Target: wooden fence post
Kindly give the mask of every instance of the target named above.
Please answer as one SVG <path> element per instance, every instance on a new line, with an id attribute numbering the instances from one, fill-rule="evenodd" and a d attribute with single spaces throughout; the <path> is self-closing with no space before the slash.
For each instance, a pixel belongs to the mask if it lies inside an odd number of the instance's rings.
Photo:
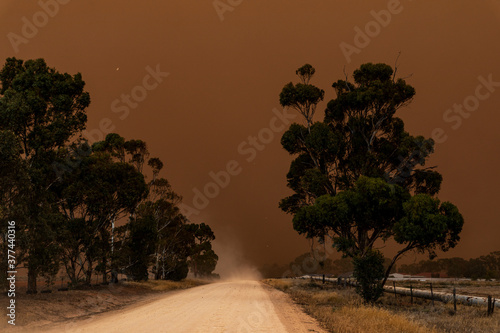
<path id="1" fill-rule="evenodd" d="M 434 305 L 434 301 L 433 292 L 432 281 L 430 284 L 431 298 L 433 307 Z"/>
<path id="2" fill-rule="evenodd" d="M 410 281 L 410 287 L 411 301 L 412 306 L 413 304 L 413 291 L 412 284 Z"/>
<path id="3" fill-rule="evenodd" d="M 488 300 L 487 311 L 487 315 L 490 316 L 491 316 L 493 312 L 492 307 L 492 299 L 491 295 L 488 295 Z"/>
<path id="4" fill-rule="evenodd" d="M 454 286 L 453 291 L 454 307 L 454 311 L 456 314 L 457 308 L 457 304 L 456 293 L 456 289 Z"/>

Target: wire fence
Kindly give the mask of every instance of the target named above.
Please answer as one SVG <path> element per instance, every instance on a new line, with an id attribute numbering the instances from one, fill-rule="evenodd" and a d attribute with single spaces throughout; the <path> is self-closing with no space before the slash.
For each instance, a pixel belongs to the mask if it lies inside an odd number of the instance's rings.
<path id="1" fill-rule="evenodd" d="M 429 284 L 429 288 L 426 290 L 420 288 L 416 289 L 410 284 L 410 288 L 397 287 L 394 280 L 391 287 L 390 285 L 384 285 L 384 292 L 394 294 L 397 299 L 398 295 L 410 297 L 411 304 L 413 304 L 415 298 L 427 299 L 431 301 L 433 305 L 435 301 L 446 303 L 452 303 L 454 306 L 454 311 L 457 312 L 457 303 L 472 305 L 487 306 L 487 315 L 491 315 L 494 313 L 495 307 L 500 308 L 500 303 L 491 295 L 484 297 L 457 294 L 456 287 L 453 287 L 453 291 L 451 293 L 445 292 L 436 292 L 431 281 Z M 327 277 L 324 275 L 305 275 L 298 278 L 303 279 L 309 279 L 318 281 L 335 283 L 343 288 L 356 287 L 357 283 L 355 279 L 350 277 L 342 278 L 335 278 Z"/>

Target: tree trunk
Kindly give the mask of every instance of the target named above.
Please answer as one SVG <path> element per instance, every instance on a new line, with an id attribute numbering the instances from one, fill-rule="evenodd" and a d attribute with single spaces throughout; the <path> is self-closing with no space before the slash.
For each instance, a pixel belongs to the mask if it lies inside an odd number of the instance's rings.
<path id="1" fill-rule="evenodd" d="M 156 252 L 156 262 L 155 269 L 156 267 L 155 276 L 155 280 L 159 280 L 160 275 L 159 271 L 160 273 L 159 266 L 159 245 Z"/>
<path id="2" fill-rule="evenodd" d="M 410 243 L 408 246 L 397 253 L 392 260 L 386 271 L 384 279 L 381 284 L 382 287 L 384 287 L 390 274 L 390 271 L 401 255 L 402 255 L 413 248 L 413 247 Z"/>
<path id="3" fill-rule="evenodd" d="M 87 264 L 88 266 L 86 272 L 86 283 L 89 287 L 91 285 L 92 271 L 92 259 L 90 255 L 87 255 Z"/>
<path id="4" fill-rule="evenodd" d="M 103 270 L 102 275 L 103 273 L 102 283 L 105 284 L 107 283 L 107 278 L 106 267 L 107 259 L 106 255 L 103 255 L 102 260 L 102 264 Z"/>
<path id="5" fill-rule="evenodd" d="M 101 231 L 102 251 L 102 259 L 101 257 L 102 263 L 102 275 L 103 273 L 102 279 L 102 283 L 105 284 L 107 283 L 107 275 L 106 271 L 107 265 L 107 259 L 108 249 L 107 247 L 109 243 L 108 242 L 108 236 L 104 230 Z"/>
<path id="6" fill-rule="evenodd" d="M 162 280 L 166 279 L 165 278 L 165 248 L 163 251 L 162 269 Z"/>
<path id="7" fill-rule="evenodd" d="M 38 275 L 35 269 L 34 269 L 30 267 L 28 269 L 28 286 L 27 293 L 30 294 L 36 294 L 37 292 L 37 275 Z"/>
<path id="8" fill-rule="evenodd" d="M 69 258 L 70 263 L 69 268 L 65 262 L 65 265 L 67 274 L 72 284 L 76 284 L 77 283 L 76 268 L 76 260 L 72 259 L 74 258 Z"/>

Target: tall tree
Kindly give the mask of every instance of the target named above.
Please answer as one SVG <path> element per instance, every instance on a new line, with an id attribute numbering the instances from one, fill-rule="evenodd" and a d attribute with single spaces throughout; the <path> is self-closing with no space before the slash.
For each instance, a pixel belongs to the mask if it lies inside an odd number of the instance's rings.
<path id="1" fill-rule="evenodd" d="M 103 275 L 103 282 L 107 282 L 107 274 L 110 269 L 109 260 L 111 253 L 111 234 L 112 222 L 134 212 L 137 205 L 147 195 L 147 188 L 142 174 L 129 164 L 115 160 L 111 152 L 98 150 L 93 152 L 88 157 L 83 157 L 78 167 L 71 172 L 65 173 L 58 184 L 61 210 L 68 221 L 68 228 L 80 228 L 83 232 L 73 233 L 71 237 L 64 241 L 68 260 L 71 267 L 68 274 L 75 279 L 73 265 L 86 266 L 86 283 L 90 284 L 95 262 L 100 261 L 98 269 Z M 84 260 L 80 260 L 79 256 L 84 256 Z M 79 150 L 86 151 L 87 147 Z"/>
<path id="2" fill-rule="evenodd" d="M 157 223 L 158 239 L 155 270 L 156 278 L 161 279 L 180 280 L 186 277 L 188 273 L 188 259 L 191 249 L 194 244 L 194 235 L 187 227 L 188 220 L 185 216 L 181 214 L 179 208 L 171 202 L 161 199 L 153 204 L 155 208 L 155 218 Z"/>
<path id="3" fill-rule="evenodd" d="M 288 186 L 296 193 L 280 201 L 280 208 L 293 216 L 294 229 L 308 238 L 324 242 L 326 237 L 331 237 L 335 247 L 345 255 L 354 258 L 356 275 L 365 282 L 360 293 L 368 296 L 367 300 L 374 301 L 395 263 L 404 253 L 414 250 L 427 253 L 434 258 L 436 248 L 446 251 L 457 244 L 464 220 L 456 207 L 448 202 L 441 203 L 435 196 L 440 188 L 442 176 L 431 167 L 424 168 L 426 161 L 434 149 L 434 141 L 420 136 L 414 137 L 405 131 L 403 121 L 395 115 L 397 111 L 410 103 L 415 93 L 414 89 L 402 79 L 396 79 L 394 70 L 389 65 L 368 63 L 353 72 L 354 83 L 345 78 L 332 84 L 338 97 L 328 102 L 323 122 L 313 122 L 311 114 L 321 100 L 318 88 L 308 83 L 315 71 L 308 64 L 296 71 L 302 82 L 298 84 L 301 89 L 292 89 L 293 83 L 286 84 L 280 96 L 282 106 L 296 108 L 304 117 L 308 126 L 293 123 L 281 139 L 283 147 L 294 157 L 287 175 Z M 384 273 L 380 274 L 383 263 L 382 257 L 376 248 L 377 242 L 384 242 L 392 238 L 402 246 Z M 380 272 L 375 277 L 372 272 Z"/>
<path id="4" fill-rule="evenodd" d="M 118 238 L 118 249 L 115 253 L 116 266 L 130 278 L 137 281 L 148 280 L 149 276 L 148 270 L 153 261 L 157 243 L 158 243 L 158 234 L 156 228 L 156 224 L 152 215 L 143 215 L 142 212 L 138 212 L 137 217 L 133 218 L 125 225 L 117 229 L 118 235 L 122 234 Z"/>
<path id="5" fill-rule="evenodd" d="M 19 155 L 23 161 L 29 181 L 29 190 L 23 196 L 26 208 L 16 213 L 19 231 L 19 245 L 22 250 L 19 260 L 24 262 L 28 270 L 28 293 L 37 292 L 36 281 L 38 275 L 48 271 L 53 271 L 56 253 L 55 232 L 61 219 L 49 190 L 58 177 L 51 166 L 57 159 L 57 151 L 85 128 L 86 117 L 85 109 L 90 103 L 89 94 L 84 91 L 85 83 L 79 73 L 74 75 L 58 72 L 53 68 L 48 67 L 43 59 L 25 61 L 14 58 L 8 58 L 0 73 L 0 130 L 12 132 L 18 139 L 22 149 Z"/>

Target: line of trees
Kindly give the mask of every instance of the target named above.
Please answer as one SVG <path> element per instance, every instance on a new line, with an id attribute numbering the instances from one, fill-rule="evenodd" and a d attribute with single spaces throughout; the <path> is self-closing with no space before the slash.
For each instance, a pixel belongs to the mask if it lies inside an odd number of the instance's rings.
<path id="1" fill-rule="evenodd" d="M 101 274 L 103 283 L 107 283 L 110 276 L 116 281 L 116 274 L 121 272 L 136 280 L 147 279 L 150 268 L 158 279 L 181 279 L 186 277 L 190 267 L 196 276 L 210 275 L 215 268 L 218 258 L 211 246 L 215 236 L 207 224 L 192 224 L 179 210 L 180 196 L 174 192 L 167 179 L 159 176 L 164 164 L 160 159 L 150 156 L 146 143 L 141 140 L 126 140 L 116 133 L 108 134 L 104 140 L 90 145 L 81 135 L 87 120 L 86 109 L 90 103 L 90 96 L 84 89 L 85 84 L 80 73 L 73 76 L 48 67 L 43 59 L 25 61 L 9 57 L 0 73 L 0 244 L 2 267 L 7 267 L 7 221 L 16 221 L 16 261 L 28 270 L 28 293 L 37 293 L 37 278 L 45 278 L 49 283 L 62 268 L 73 284 L 90 284 L 93 274 Z M 2 269 L 0 274 L 5 274 L 6 269 Z"/>
<path id="2" fill-rule="evenodd" d="M 264 265 L 259 268 L 261 275 L 265 278 L 297 277 L 310 274 L 326 274 L 336 276 L 345 273 L 353 271 L 352 258 L 342 258 L 336 259 L 326 258 L 321 254 L 322 258 L 317 258 L 314 253 L 308 252 L 298 256 L 293 260 L 287 264 L 280 265 L 276 263 Z"/>
<path id="3" fill-rule="evenodd" d="M 496 251 L 476 258 L 472 258 L 468 260 L 458 257 L 433 260 L 423 260 L 417 263 L 401 265 L 400 272 L 414 275 L 424 272 L 432 273 L 437 275 L 444 272 L 448 277 L 457 278 L 484 279 L 500 279 L 500 251 Z"/>
<path id="4" fill-rule="evenodd" d="M 346 257 L 335 259 L 330 258 L 325 256 L 325 254 L 320 252 L 307 252 L 298 256 L 288 264 L 280 265 L 276 263 L 269 265 L 264 265 L 259 269 L 262 275 L 266 278 L 297 277 L 310 274 L 323 274 L 336 277 L 346 273 L 352 273 L 354 270 L 354 266 L 352 258 Z M 391 263 L 391 259 L 386 257 L 384 259 L 384 267 L 387 268 Z M 391 272 L 392 273 L 396 271 L 397 267 L 393 265 Z"/>
<path id="5" fill-rule="evenodd" d="M 430 273 L 436 277 L 441 277 L 446 276 L 452 278 L 491 279 L 500 279 L 500 251 L 495 251 L 488 254 L 476 258 L 466 259 L 458 257 L 429 260 L 422 260 L 416 263 L 393 266 L 390 272 L 395 274 L 395 272 L 413 275 L 417 275 L 421 273 Z M 295 277 L 310 274 L 325 274 L 337 277 L 342 274 L 354 271 L 354 264 L 352 258 L 347 257 L 335 259 L 325 257 L 324 253 L 312 252 L 308 252 L 298 256 L 290 263 L 281 265 L 276 263 L 264 265 L 259 269 L 263 277 L 269 278 Z M 384 267 L 387 269 L 391 263 L 391 258 L 384 257 Z"/>

